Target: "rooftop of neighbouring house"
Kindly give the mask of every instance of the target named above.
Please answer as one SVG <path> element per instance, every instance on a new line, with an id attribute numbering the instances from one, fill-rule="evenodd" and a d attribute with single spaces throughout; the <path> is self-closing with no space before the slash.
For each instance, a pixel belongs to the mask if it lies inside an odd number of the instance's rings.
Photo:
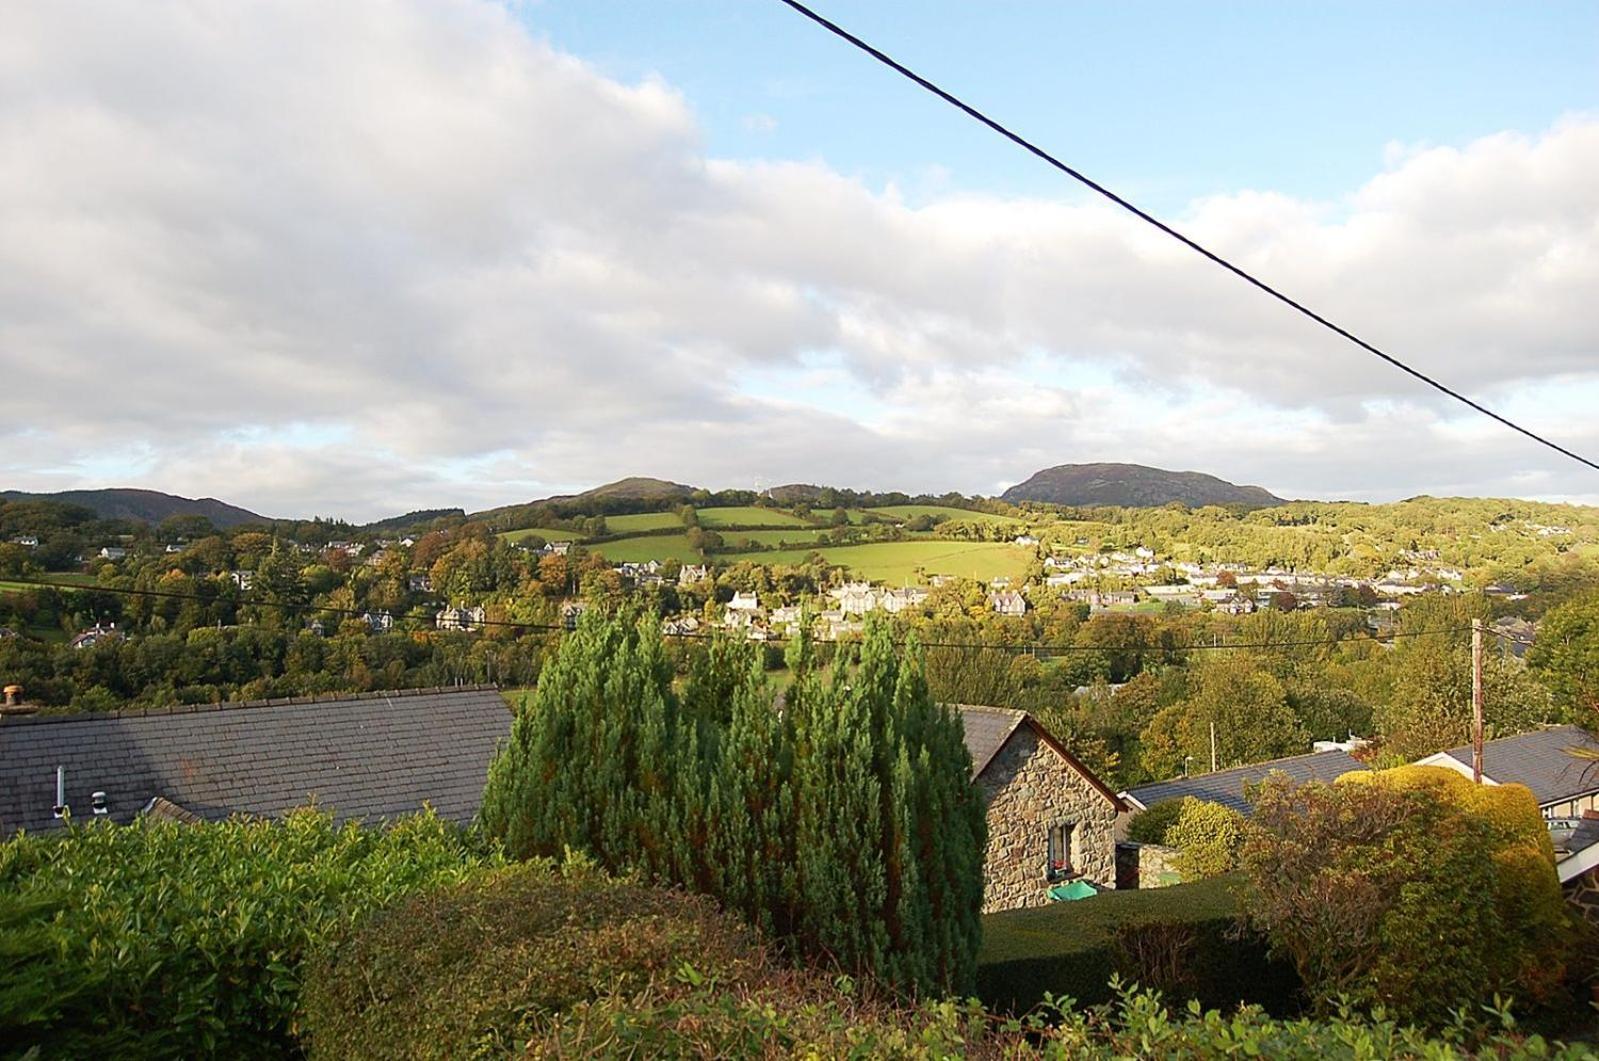
<path id="1" fill-rule="evenodd" d="M 1346 751 L 1332 750 L 1272 760 L 1199 775 L 1153 783 L 1132 788 L 1125 794 L 1145 808 L 1158 803 L 1189 796 L 1227 806 L 1247 814 L 1250 808 L 1244 794 L 1245 786 L 1263 780 L 1269 773 L 1280 772 L 1286 774 L 1297 784 L 1313 780 L 1330 782 L 1345 773 L 1368 768 Z"/>
<path id="2" fill-rule="evenodd" d="M 341 819 L 378 820 L 420 810 L 425 802 L 447 819 L 467 823 L 477 813 L 490 759 L 510 731 L 512 714 L 493 686 L 470 686 L 80 714 L 0 718 L 0 835 L 60 827 L 54 814 L 58 767 L 64 769 L 66 803 L 75 821 L 92 818 L 92 794 L 104 791 L 109 819 L 124 824 L 148 809 L 157 815 L 218 820 L 235 813 L 272 818 L 313 801 Z"/>
<path id="3" fill-rule="evenodd" d="M 1486 778 L 1501 784 L 1518 783 L 1530 788 L 1541 805 L 1554 804 L 1599 790 L 1599 741 L 1580 727 L 1566 724 L 1484 742 L 1483 773 Z M 1472 763 L 1472 748 L 1468 745 L 1443 753 L 1469 769 Z"/>

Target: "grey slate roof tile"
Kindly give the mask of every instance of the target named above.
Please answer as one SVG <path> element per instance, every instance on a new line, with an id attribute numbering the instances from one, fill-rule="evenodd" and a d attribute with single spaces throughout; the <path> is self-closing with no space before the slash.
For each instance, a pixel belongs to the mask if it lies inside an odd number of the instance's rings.
<path id="1" fill-rule="evenodd" d="M 1575 748 L 1599 754 L 1599 740 L 1577 726 L 1566 725 L 1553 727 L 1485 742 L 1483 769 L 1485 776 L 1498 783 L 1520 783 L 1530 788 L 1541 805 L 1562 802 L 1599 789 L 1599 763 L 1574 756 L 1569 752 Z M 1472 750 L 1469 745 L 1449 750 L 1447 754 L 1468 768 L 1472 762 Z"/>
<path id="2" fill-rule="evenodd" d="M 1149 784 L 1130 789 L 1127 794 L 1146 807 L 1165 801 L 1189 796 L 1224 805 L 1245 814 L 1249 813 L 1249 805 L 1243 794 L 1246 784 L 1256 783 L 1272 772 L 1286 773 L 1296 784 L 1314 780 L 1330 782 L 1345 773 L 1368 768 L 1346 752 L 1335 750 L 1274 760 L 1210 773 Z"/>
<path id="3" fill-rule="evenodd" d="M 331 698 L 308 698 L 140 712 L 13 718 L 0 721 L 0 834 L 54 829 L 55 773 L 58 764 L 66 769 L 67 802 L 79 820 L 89 816 L 92 791 L 106 791 L 113 821 L 130 822 L 153 798 L 159 797 L 205 819 L 222 819 L 235 812 L 275 818 L 312 798 L 340 819 L 378 819 L 418 810 L 427 801 L 443 816 L 465 823 L 476 815 L 491 756 L 509 734 L 512 716 L 500 694 L 490 686 Z"/>

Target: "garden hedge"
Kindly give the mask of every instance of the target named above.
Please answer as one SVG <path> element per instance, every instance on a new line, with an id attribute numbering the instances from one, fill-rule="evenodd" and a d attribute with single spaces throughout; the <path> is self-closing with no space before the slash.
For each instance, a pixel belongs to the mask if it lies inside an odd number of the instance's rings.
<path id="1" fill-rule="evenodd" d="M 1039 1004 L 1046 994 L 1069 997 L 1086 1006 L 1113 1000 L 1112 975 L 1161 989 L 1171 1001 L 1195 999 L 1208 1006 L 1229 1007 L 1239 1002 L 1253 1002 L 1275 1013 L 1291 1013 L 1298 1009 L 1299 983 L 1289 965 L 1269 959 L 1263 939 L 1240 932 L 1231 876 L 1157 889 L 1108 892 L 1089 899 L 991 914 L 984 917 L 984 942 L 979 958 L 977 995 L 992 1009 L 1019 1014 Z"/>

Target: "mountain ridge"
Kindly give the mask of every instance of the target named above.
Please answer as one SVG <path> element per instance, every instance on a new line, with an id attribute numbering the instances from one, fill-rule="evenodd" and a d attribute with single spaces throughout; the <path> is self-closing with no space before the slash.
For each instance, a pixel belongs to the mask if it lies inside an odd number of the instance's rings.
<path id="1" fill-rule="evenodd" d="M 1141 464 L 1107 463 L 1063 464 L 1043 469 L 1003 492 L 999 499 L 1012 503 L 1030 501 L 1080 507 L 1111 506 L 1139 508 L 1159 507 L 1176 501 L 1194 508 L 1209 505 L 1255 508 L 1274 507 L 1288 502 L 1259 486 L 1236 484 L 1204 472 L 1170 471 Z"/>
<path id="2" fill-rule="evenodd" d="M 92 510 L 99 519 L 122 519 L 155 524 L 174 515 L 198 515 L 209 519 L 217 528 L 227 528 L 247 523 L 272 523 L 268 517 L 211 497 L 197 499 L 141 488 L 102 488 L 50 492 L 0 491 L 0 499 L 8 501 L 44 501 L 75 505 Z"/>

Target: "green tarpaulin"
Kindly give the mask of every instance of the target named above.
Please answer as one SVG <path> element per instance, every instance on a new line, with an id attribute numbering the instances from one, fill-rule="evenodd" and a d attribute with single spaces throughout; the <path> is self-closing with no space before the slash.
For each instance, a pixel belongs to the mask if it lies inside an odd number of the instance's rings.
<path id="1" fill-rule="evenodd" d="M 1054 901 L 1067 901 L 1083 899 L 1098 894 L 1098 890 L 1092 885 L 1084 881 L 1080 880 L 1050 887 L 1047 893 L 1050 899 Z"/>

